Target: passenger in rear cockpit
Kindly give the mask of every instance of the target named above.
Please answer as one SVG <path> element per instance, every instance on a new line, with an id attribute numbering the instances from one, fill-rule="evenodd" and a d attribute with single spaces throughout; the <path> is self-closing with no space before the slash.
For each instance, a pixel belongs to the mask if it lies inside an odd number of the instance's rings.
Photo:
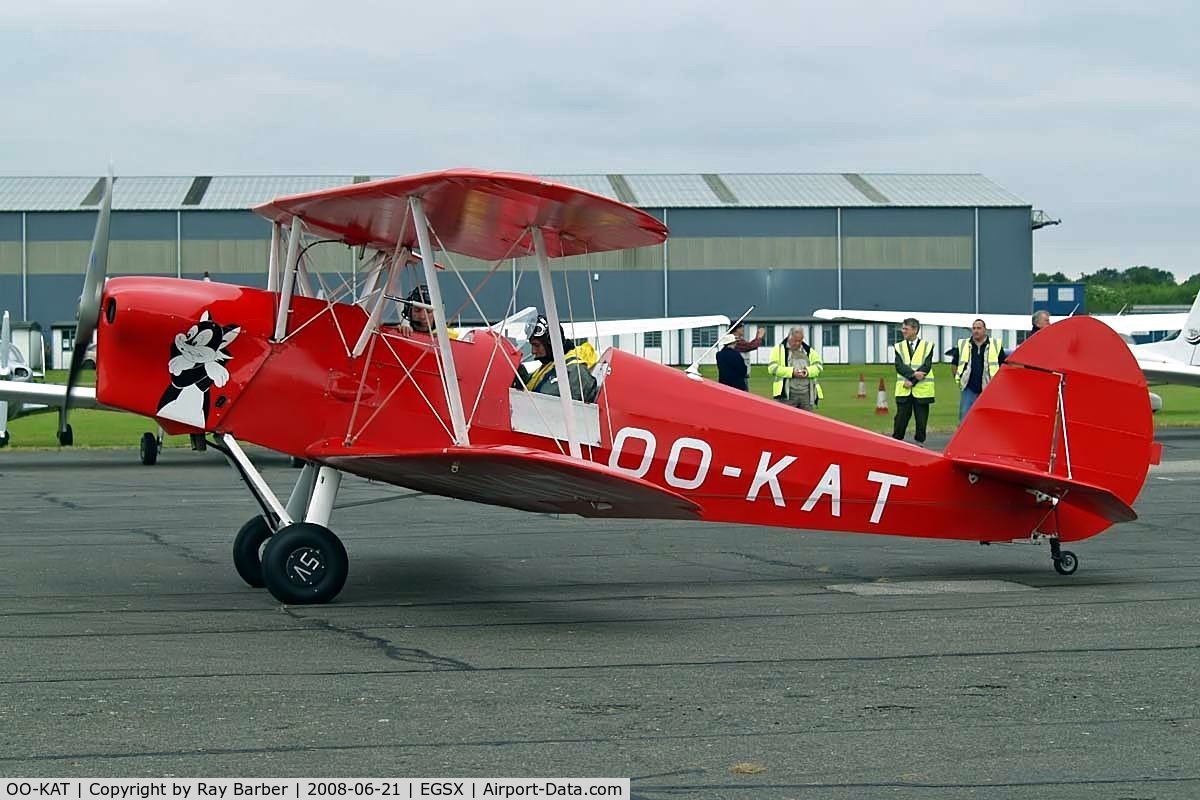
<path id="1" fill-rule="evenodd" d="M 597 382 L 590 370 L 598 360 L 598 355 L 590 343 L 585 342 L 578 345 L 566 337 L 560 325 L 559 331 L 565 356 L 565 364 L 569 380 L 571 397 L 586 402 L 594 402 L 598 391 Z M 525 382 L 528 391 L 556 396 L 560 395 L 559 380 L 554 362 L 548 322 L 544 317 L 539 315 L 529 336 L 531 353 L 541 364 Z"/>

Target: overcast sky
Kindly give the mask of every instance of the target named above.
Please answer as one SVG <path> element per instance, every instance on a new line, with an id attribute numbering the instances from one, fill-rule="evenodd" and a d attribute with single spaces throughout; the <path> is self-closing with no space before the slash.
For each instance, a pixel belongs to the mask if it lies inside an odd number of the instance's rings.
<path id="1" fill-rule="evenodd" d="M 111 160 L 118 175 L 270 174 L 400 174 L 457 166 L 549 173 L 660 172 L 979 172 L 1064 222 L 1034 233 L 1035 270 L 1067 273 L 1148 263 L 1183 276 L 1200 272 L 1200 45 L 1200 4 L 1193 2 L 1080 3 L 842 2 L 823 4 L 651 0 L 596 3 L 460 2 L 167 2 L 136 0 L 38 1 L 0 6 L 0 175 L 95 175 Z"/>

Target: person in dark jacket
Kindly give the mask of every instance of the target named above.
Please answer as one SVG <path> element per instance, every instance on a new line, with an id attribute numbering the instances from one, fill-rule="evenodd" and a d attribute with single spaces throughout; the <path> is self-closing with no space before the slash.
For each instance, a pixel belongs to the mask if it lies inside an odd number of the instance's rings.
<path id="1" fill-rule="evenodd" d="M 739 341 L 743 341 L 740 334 L 742 326 L 739 324 L 736 328 L 729 330 L 736 338 L 719 350 L 716 357 L 719 382 L 733 388 L 749 392 L 748 379 L 748 367 L 746 361 L 738 347 Z"/>
<path id="2" fill-rule="evenodd" d="M 1034 312 L 1031 319 L 1032 325 L 1030 337 L 1051 324 L 1049 313 L 1045 310 L 1039 310 Z"/>

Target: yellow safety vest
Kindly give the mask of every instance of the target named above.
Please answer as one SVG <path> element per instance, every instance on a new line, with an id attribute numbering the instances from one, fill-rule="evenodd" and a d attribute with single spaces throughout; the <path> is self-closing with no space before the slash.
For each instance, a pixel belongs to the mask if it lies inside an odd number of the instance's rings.
<path id="1" fill-rule="evenodd" d="M 768 374 L 773 377 L 772 390 L 772 398 L 782 397 L 785 381 L 791 379 L 791 368 L 786 340 L 773 348 L 768 365 Z M 814 384 L 817 399 L 823 399 L 823 392 L 817 379 L 823 371 L 823 363 L 818 348 L 810 345 L 808 355 L 808 377 Z"/>
<path id="2" fill-rule="evenodd" d="M 921 366 L 932 351 L 934 347 L 933 343 L 925 340 L 917 339 L 913 354 L 909 356 L 908 342 L 904 339 L 894 346 L 895 351 L 905 365 L 915 369 Z M 934 374 L 931 366 L 929 373 L 921 381 L 917 382 L 910 388 L 904 386 L 905 378 L 898 374 L 895 391 L 896 397 L 934 398 L 935 394 Z"/>
<path id="3" fill-rule="evenodd" d="M 982 370 L 981 381 L 981 389 L 985 387 L 991 378 L 997 373 L 1000 366 L 999 357 L 1002 347 L 1001 342 L 995 338 L 989 338 L 985 352 L 986 359 L 985 363 L 986 369 Z M 973 354 L 973 343 L 971 338 L 959 340 L 959 362 L 957 378 L 961 388 L 966 388 L 970 375 L 970 365 L 969 360 Z"/>

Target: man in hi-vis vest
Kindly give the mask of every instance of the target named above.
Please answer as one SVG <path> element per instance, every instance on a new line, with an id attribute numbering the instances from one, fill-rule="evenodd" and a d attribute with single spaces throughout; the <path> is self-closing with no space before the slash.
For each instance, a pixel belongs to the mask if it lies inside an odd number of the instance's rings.
<path id="1" fill-rule="evenodd" d="M 915 441 L 923 446 L 926 439 L 926 431 L 930 405 L 935 402 L 935 390 L 933 369 L 934 343 L 919 339 L 920 324 L 917 319 L 909 317 L 903 321 L 901 329 L 904 338 L 894 346 L 897 377 L 895 392 L 896 411 L 892 438 L 904 440 L 911 416 L 916 418 Z"/>
<path id="2" fill-rule="evenodd" d="M 959 413 L 961 423 L 990 380 L 998 371 L 1006 356 L 999 339 L 989 337 L 987 328 L 983 320 L 977 318 L 972 325 L 970 338 L 959 340 L 956 377 L 961 388 Z"/>

